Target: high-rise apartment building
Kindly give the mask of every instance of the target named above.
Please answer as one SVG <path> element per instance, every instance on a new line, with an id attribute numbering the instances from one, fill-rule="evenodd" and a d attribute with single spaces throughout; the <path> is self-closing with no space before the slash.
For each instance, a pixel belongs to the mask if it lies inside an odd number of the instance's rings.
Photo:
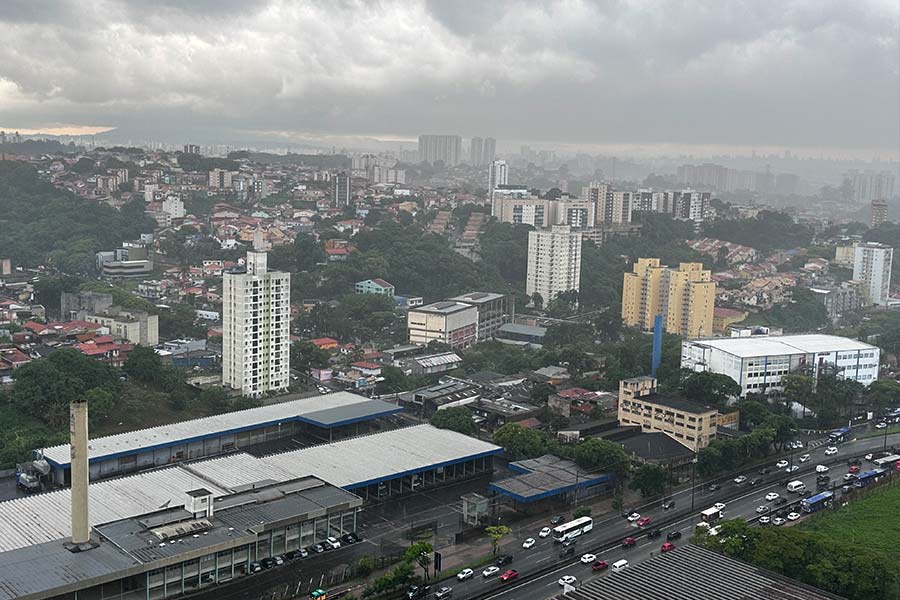
<path id="1" fill-rule="evenodd" d="M 531 297 L 539 293 L 545 307 L 560 293 L 571 290 L 580 291 L 580 278 L 582 239 L 581 233 L 566 225 L 556 225 L 549 230 L 529 231 L 528 261 L 526 285 L 526 294 Z"/>
<path id="2" fill-rule="evenodd" d="M 470 154 L 469 161 L 472 166 L 480 166 L 484 164 L 483 156 L 484 142 L 482 138 L 478 137 L 473 137 L 470 142 Z"/>
<path id="3" fill-rule="evenodd" d="M 333 177 L 333 198 L 334 206 L 340 208 L 349 206 L 351 195 L 351 178 L 346 172 L 342 172 Z"/>
<path id="4" fill-rule="evenodd" d="M 488 164 L 492 163 L 496 158 L 496 139 L 489 137 L 484 139 L 483 154 L 483 163 Z"/>
<path id="5" fill-rule="evenodd" d="M 872 229 L 877 228 L 888 220 L 888 205 L 886 200 L 882 199 L 876 199 L 871 201 L 871 218 L 870 225 Z"/>
<path id="6" fill-rule="evenodd" d="M 638 193 L 627 191 L 614 190 L 610 185 L 604 182 L 594 181 L 582 189 L 582 198 L 595 204 L 596 224 L 618 224 L 631 222 L 634 199 Z"/>
<path id="7" fill-rule="evenodd" d="M 286 390 L 289 385 L 290 337 L 290 273 L 267 270 L 267 254 L 262 252 L 247 252 L 245 271 L 227 272 L 223 275 L 223 348 L 222 353 L 223 385 L 238 390 L 246 397 L 258 397 L 268 392 Z"/>
<path id="8" fill-rule="evenodd" d="M 667 332 L 689 338 L 705 337 L 712 334 L 716 284 L 711 280 L 711 272 L 703 269 L 702 263 L 681 263 L 678 270 L 661 265 L 659 258 L 639 258 L 633 267 L 633 272 L 624 274 L 622 309 L 622 319 L 626 325 L 639 327 L 645 330 L 652 330 L 656 316 L 661 314 Z"/>
<path id="9" fill-rule="evenodd" d="M 458 165 L 461 160 L 461 147 L 462 141 L 460 136 L 456 135 L 420 135 L 418 139 L 418 154 L 419 162 L 427 162 L 433 165 L 441 161 L 446 167 L 452 167 Z"/>
<path id="10" fill-rule="evenodd" d="M 866 304 L 883 306 L 887 304 L 890 294 L 890 285 L 893 248 L 877 242 L 858 243 L 854 251 L 854 264 L 853 279 L 863 282 L 862 294 Z"/>
<path id="11" fill-rule="evenodd" d="M 851 194 L 851 202 L 859 207 L 877 199 L 891 199 L 894 195 L 894 175 L 888 171 L 868 171 L 850 170 L 844 174 L 845 181 L 849 183 Z"/>
<path id="12" fill-rule="evenodd" d="M 498 187 L 508 185 L 508 166 L 506 160 L 494 160 L 489 164 L 488 183 L 488 197 L 493 199 L 493 191 Z"/>
<path id="13" fill-rule="evenodd" d="M 221 169 L 215 169 L 208 172 L 208 187 L 212 189 L 230 189 L 232 185 L 233 172 Z"/>

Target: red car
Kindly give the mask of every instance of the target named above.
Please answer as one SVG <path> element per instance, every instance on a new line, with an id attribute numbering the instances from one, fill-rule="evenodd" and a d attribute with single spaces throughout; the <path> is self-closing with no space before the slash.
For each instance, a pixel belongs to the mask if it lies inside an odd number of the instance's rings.
<path id="1" fill-rule="evenodd" d="M 677 547 L 675 545 L 669 542 L 665 542 L 661 547 L 661 551 L 665 553 L 673 550 Z"/>
<path id="2" fill-rule="evenodd" d="M 631 547 L 636 545 L 636 539 L 632 537 L 627 537 L 623 540 L 622 545 L 623 548 Z"/>
<path id="3" fill-rule="evenodd" d="M 856 465 L 852 465 L 849 469 L 849 473 L 854 474 L 858 474 L 860 471 L 860 466 Z"/>
<path id="4" fill-rule="evenodd" d="M 606 570 L 609 566 L 608 562 L 603 560 L 596 560 L 592 565 L 592 571 L 601 571 Z"/>
<path id="5" fill-rule="evenodd" d="M 514 579 L 519 575 L 518 571 L 510 569 L 505 572 L 501 575 L 500 579 L 505 582 Z"/>
<path id="6" fill-rule="evenodd" d="M 650 524 L 651 520 L 649 517 L 643 517 L 636 522 L 636 523 L 638 527 L 644 527 Z"/>

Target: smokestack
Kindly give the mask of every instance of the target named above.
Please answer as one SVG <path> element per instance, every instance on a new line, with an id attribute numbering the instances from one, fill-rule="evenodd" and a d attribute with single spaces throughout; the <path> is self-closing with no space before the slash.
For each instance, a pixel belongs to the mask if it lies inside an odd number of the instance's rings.
<path id="1" fill-rule="evenodd" d="M 89 480 L 88 459 L 88 406 L 86 401 L 73 401 L 70 405 L 70 436 L 71 458 L 71 492 L 72 544 L 73 548 L 80 548 L 90 543 L 90 532 L 88 502 L 88 484 Z"/>

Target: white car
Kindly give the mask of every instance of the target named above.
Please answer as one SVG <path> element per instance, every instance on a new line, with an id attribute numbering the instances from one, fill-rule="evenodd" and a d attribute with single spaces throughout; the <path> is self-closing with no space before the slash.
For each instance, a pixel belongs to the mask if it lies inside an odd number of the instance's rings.
<path id="1" fill-rule="evenodd" d="M 765 497 L 766 501 L 772 502 L 773 501 L 779 498 L 781 496 L 776 492 L 769 492 Z"/>
<path id="2" fill-rule="evenodd" d="M 877 429 L 883 429 L 887 427 L 887 424 L 884 422 L 880 422 L 874 426 Z"/>
<path id="3" fill-rule="evenodd" d="M 342 548 L 341 547 L 341 543 L 337 538 L 333 537 L 327 537 L 326 540 L 332 547 L 334 549 Z"/>
<path id="4" fill-rule="evenodd" d="M 856 475 L 852 473 L 846 473 L 843 477 L 844 482 L 845 481 L 851 481 L 857 478 L 857 475 Z"/>
<path id="5" fill-rule="evenodd" d="M 765 505 L 761 505 L 756 508 L 756 513 L 760 514 L 769 512 L 769 507 Z"/>
<path id="6" fill-rule="evenodd" d="M 789 464 L 787 460 L 781 460 L 776 463 L 775 467 L 780 469 L 782 468 L 786 468 Z"/>
<path id="7" fill-rule="evenodd" d="M 716 510 L 721 511 L 725 509 L 726 505 L 723 503 L 717 503 L 712 506 L 716 509 Z"/>
<path id="8" fill-rule="evenodd" d="M 868 461 L 872 461 L 874 457 L 874 455 L 870 453 L 871 454 L 866 454 L 864 458 Z"/>
<path id="9" fill-rule="evenodd" d="M 792 512 L 787 515 L 787 520 L 791 521 L 795 521 L 799 519 L 801 517 L 800 513 Z"/>
<path id="10" fill-rule="evenodd" d="M 575 585 L 577 582 L 577 578 L 573 576 L 569 575 L 563 575 L 558 581 L 559 586 L 570 585 Z"/>
<path id="11" fill-rule="evenodd" d="M 500 572 L 500 568 L 496 566 L 490 566 L 482 571 L 482 575 L 486 578 L 495 575 Z"/>
<path id="12" fill-rule="evenodd" d="M 799 440 L 795 440 L 797 441 L 792 442 L 791 447 L 793 449 L 801 449 L 804 447 L 804 443 Z"/>
<path id="13" fill-rule="evenodd" d="M 717 527 L 713 527 L 708 530 L 708 534 L 711 536 L 717 536 L 720 531 L 720 526 L 715 526 Z"/>
<path id="14" fill-rule="evenodd" d="M 827 456 L 834 455 L 838 453 L 838 451 L 837 447 L 831 446 L 827 448 L 826 449 L 824 453 Z"/>
<path id="15" fill-rule="evenodd" d="M 460 582 L 471 578 L 474 576 L 474 572 L 471 568 L 466 568 L 461 571 L 457 574 L 457 578 Z"/>
<path id="16" fill-rule="evenodd" d="M 763 525 L 768 525 L 771 521 L 771 520 L 769 516 L 761 516 L 758 522 Z"/>
<path id="17" fill-rule="evenodd" d="M 793 465 L 788 467 L 784 470 L 788 473 L 790 473 L 795 472 L 799 470 L 799 466 L 797 465 Z"/>
<path id="18" fill-rule="evenodd" d="M 544 538 L 548 537 L 551 533 L 551 529 L 548 527 L 543 527 L 540 531 L 539 533 L 539 537 Z"/>
<path id="19" fill-rule="evenodd" d="M 528 538 L 523 542 L 522 546 L 524 549 L 528 549 L 532 548 L 535 544 L 536 542 L 534 538 Z"/>
<path id="20" fill-rule="evenodd" d="M 627 520 L 630 522 L 634 522 L 640 519 L 641 515 L 640 514 L 636 512 L 632 512 L 632 513 L 628 515 Z"/>
<path id="21" fill-rule="evenodd" d="M 741 475 L 735 478 L 734 478 L 733 482 L 736 484 L 741 484 L 747 480 L 746 476 Z"/>
<path id="22" fill-rule="evenodd" d="M 804 463 L 810 460 L 810 454 L 804 454 L 799 457 L 799 462 Z"/>
<path id="23" fill-rule="evenodd" d="M 779 526 L 783 525 L 786 522 L 785 519 L 778 517 L 775 518 L 770 522 L 774 525 Z"/>
<path id="24" fill-rule="evenodd" d="M 815 469 L 817 473 L 824 473 L 828 472 L 829 468 L 827 466 L 823 465 L 817 465 Z"/>
<path id="25" fill-rule="evenodd" d="M 587 553 L 583 555 L 582 555 L 580 559 L 581 563 L 585 564 L 589 564 L 593 563 L 596 559 L 596 556 L 593 554 Z"/>

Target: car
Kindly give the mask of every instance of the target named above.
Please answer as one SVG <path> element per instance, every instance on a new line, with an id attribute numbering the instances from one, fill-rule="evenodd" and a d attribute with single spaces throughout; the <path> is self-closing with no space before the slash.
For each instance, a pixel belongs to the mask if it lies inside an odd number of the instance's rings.
<path id="1" fill-rule="evenodd" d="M 585 564 L 593 563 L 597 558 L 594 554 L 587 553 L 583 555 L 582 555 L 580 559 L 580 561 L 584 564 Z"/>
<path id="2" fill-rule="evenodd" d="M 561 515 L 554 515 L 550 520 L 550 524 L 554 526 L 561 525 L 564 521 L 564 517 Z"/>
<path id="3" fill-rule="evenodd" d="M 548 537 L 551 533 L 552 530 L 548 527 L 544 527 L 540 530 L 539 535 L 539 537 L 544 538 Z"/>
<path id="4" fill-rule="evenodd" d="M 794 521 L 798 520 L 801 516 L 798 512 L 792 512 L 787 515 L 787 520 L 790 521 Z"/>
<path id="5" fill-rule="evenodd" d="M 848 470 L 849 474 L 858 474 L 860 471 L 860 466 L 858 465 L 852 465 Z"/>
<path id="6" fill-rule="evenodd" d="M 507 555 L 503 555 L 498 558 L 496 562 L 496 566 L 502 566 L 513 563 L 513 556 L 508 554 Z"/>
<path id="7" fill-rule="evenodd" d="M 707 491 L 712 492 L 717 491 L 720 487 L 718 484 L 712 483 L 707 487 Z"/>
<path id="8" fill-rule="evenodd" d="M 789 464 L 787 460 L 780 460 L 776 463 L 775 467 L 779 469 L 786 468 Z"/>
<path id="9" fill-rule="evenodd" d="M 799 470 L 799 466 L 797 465 L 793 465 L 788 467 L 784 470 L 788 473 L 791 473 L 795 472 Z"/>
<path id="10" fill-rule="evenodd" d="M 784 524 L 786 522 L 784 518 L 778 517 L 774 517 L 776 518 L 772 519 L 771 523 L 776 526 L 780 526 Z"/>
<path id="11" fill-rule="evenodd" d="M 677 547 L 676 546 L 670 542 L 666 542 L 662 544 L 661 548 L 661 552 L 668 552 L 673 550 Z"/>
<path id="12" fill-rule="evenodd" d="M 760 468 L 759 475 L 766 475 L 770 473 L 770 469 L 766 467 Z"/>
<path id="13" fill-rule="evenodd" d="M 823 465 L 817 465 L 815 469 L 817 473 L 824 473 L 828 472 L 829 468 L 827 466 Z"/>
<path id="14" fill-rule="evenodd" d="M 576 555 L 575 554 L 575 549 L 574 545 L 569 547 L 563 547 L 559 553 L 559 558 L 564 558 Z"/>
<path id="15" fill-rule="evenodd" d="M 675 508 L 675 504 L 674 500 L 668 499 L 662 503 L 662 508 L 665 510 L 669 510 Z"/>
<path id="16" fill-rule="evenodd" d="M 760 524 L 764 525 L 769 524 L 771 520 L 769 516 L 761 516 L 758 521 Z"/>
<path id="17" fill-rule="evenodd" d="M 570 538 L 562 542 L 562 547 L 567 548 L 565 547 L 570 547 L 574 546 L 577 542 L 577 540 L 573 538 Z"/>
<path id="18" fill-rule="evenodd" d="M 500 577 L 501 581 L 507 582 L 517 578 L 519 574 L 517 570 L 509 569 L 503 573 Z"/>
<path id="19" fill-rule="evenodd" d="M 787 502 L 787 498 L 783 497 L 778 497 L 774 502 L 775 506 L 780 506 L 786 504 Z"/>
<path id="20" fill-rule="evenodd" d="M 887 427 L 887 423 L 883 422 L 880 422 L 875 425 L 876 430 L 877 429 L 883 429 Z"/>
<path id="21" fill-rule="evenodd" d="M 846 481 L 852 481 L 856 479 L 857 479 L 857 475 L 852 473 L 848 473 L 843 476 L 843 480 Z"/>
<path id="22" fill-rule="evenodd" d="M 827 447 L 824 453 L 827 457 L 828 456 L 834 455 L 838 453 L 838 448 L 834 446 L 829 446 L 831 447 Z"/>
<path id="23" fill-rule="evenodd" d="M 774 501 L 780 497 L 779 493 L 772 491 L 774 492 L 769 492 L 765 497 L 766 501 L 770 502 Z"/>
<path id="24" fill-rule="evenodd" d="M 635 538 L 631 537 L 626 537 L 622 542 L 621 546 L 624 548 L 632 547 L 636 545 L 637 542 Z"/>
<path id="25" fill-rule="evenodd" d="M 457 581 L 464 581 L 473 577 L 475 572 L 470 568 L 466 568 L 457 573 Z"/>
<path id="26" fill-rule="evenodd" d="M 360 539 L 357 534 L 351 532 L 341 536 L 341 540 L 346 544 L 350 544 L 357 543 Z"/>
<path id="27" fill-rule="evenodd" d="M 874 457 L 874 454 L 870 453 L 868 455 L 867 453 L 864 457 L 866 461 L 873 461 Z"/>
<path id="28" fill-rule="evenodd" d="M 569 575 L 563 575 L 558 581 L 559 586 L 571 585 L 575 585 L 577 582 L 577 578 L 573 576 Z"/>
<path id="29" fill-rule="evenodd" d="M 799 462 L 804 463 L 810 460 L 810 454 L 804 454 L 799 457 Z"/>
<path id="30" fill-rule="evenodd" d="M 250 574 L 259 572 L 263 570 L 263 567 L 260 562 L 254 562 L 250 563 L 249 570 Z"/>
<path id="31" fill-rule="evenodd" d="M 332 536 L 326 538 L 326 541 L 335 549 L 337 549 L 341 547 L 341 542 L 336 538 Z"/>
<path id="32" fill-rule="evenodd" d="M 681 538 L 682 536 L 681 532 L 679 531 L 672 531 L 667 534 L 667 540 L 670 541 L 676 540 Z"/>
<path id="33" fill-rule="evenodd" d="M 756 513 L 759 514 L 764 514 L 769 512 L 769 507 L 765 505 L 761 505 L 756 508 Z"/>
<path id="34" fill-rule="evenodd" d="M 636 521 L 636 525 L 639 527 L 644 527 L 650 524 L 651 520 L 650 517 L 643 517 Z"/>
<path id="35" fill-rule="evenodd" d="M 819 474 L 815 477 L 817 481 L 823 481 L 828 482 L 830 479 L 830 475 L 826 474 Z"/>
<path id="36" fill-rule="evenodd" d="M 333 550 L 335 548 L 326 540 L 322 542 L 321 543 L 321 544 L 324 550 L 327 551 Z"/>
<path id="37" fill-rule="evenodd" d="M 446 598 L 452 597 L 452 591 L 453 591 L 452 587 L 445 586 L 438 589 L 435 593 L 435 598 L 439 600 Z"/>
<path id="38" fill-rule="evenodd" d="M 483 577 L 486 578 L 493 576 L 500 572 L 500 568 L 492 565 L 484 569 L 482 572 Z"/>
<path id="39" fill-rule="evenodd" d="M 789 509 L 782 509 L 784 510 L 779 510 L 776 514 L 776 516 L 783 519 L 786 518 L 789 513 Z"/>
<path id="40" fill-rule="evenodd" d="M 263 568 L 266 569 L 272 568 L 278 564 L 274 557 L 268 557 L 261 560 L 260 562 Z M 282 563 L 283 565 L 283 560 Z"/>
<path id="41" fill-rule="evenodd" d="M 760 476 L 759 478 L 755 478 L 751 479 L 748 483 L 749 486 L 753 487 L 761 483 L 762 479 Z"/>
<path id="42" fill-rule="evenodd" d="M 662 533 L 660 529 L 657 529 L 650 531 L 647 535 L 648 538 L 655 538 L 660 537 Z"/>
<path id="43" fill-rule="evenodd" d="M 733 479 L 733 482 L 738 485 L 742 484 L 743 483 L 747 480 L 746 476 L 741 475 Z"/>
<path id="44" fill-rule="evenodd" d="M 322 553 L 325 551 L 325 547 L 321 544 L 316 544 L 312 546 L 312 549 L 314 553 Z"/>
<path id="45" fill-rule="evenodd" d="M 604 560 L 596 560 L 592 565 L 592 571 L 601 571 L 605 570 L 609 567 L 609 563 Z"/>
<path id="46" fill-rule="evenodd" d="M 638 512 L 633 512 L 627 516 L 627 520 L 630 522 L 634 522 L 639 520 L 640 518 L 641 520 L 641 516 Z"/>
<path id="47" fill-rule="evenodd" d="M 721 503 L 716 503 L 712 506 L 717 510 L 722 511 L 726 508 L 726 504 L 719 502 Z"/>
<path id="48" fill-rule="evenodd" d="M 528 549 L 532 548 L 535 544 L 536 542 L 534 538 L 528 538 L 523 542 L 522 546 L 524 549 Z"/>
<path id="49" fill-rule="evenodd" d="M 285 552 L 283 556 L 284 561 L 291 561 L 300 558 L 299 550 L 293 550 Z"/>
<path id="50" fill-rule="evenodd" d="M 789 446 L 793 449 L 801 449 L 803 448 L 805 444 L 800 440 L 794 440 Z"/>
<path id="51" fill-rule="evenodd" d="M 431 586 L 427 585 L 410 585 L 406 592 L 406 596 L 408 600 L 414 600 L 418 599 L 423 598 L 429 594 Z"/>

